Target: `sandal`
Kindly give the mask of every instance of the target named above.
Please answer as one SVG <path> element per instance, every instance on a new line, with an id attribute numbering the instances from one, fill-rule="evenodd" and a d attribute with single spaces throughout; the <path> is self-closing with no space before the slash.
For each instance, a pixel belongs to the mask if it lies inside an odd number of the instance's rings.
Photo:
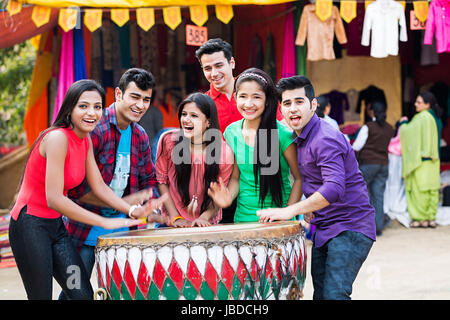
<path id="1" fill-rule="evenodd" d="M 428 227 L 432 228 L 436 228 L 437 226 L 436 222 L 434 220 L 430 220 L 429 222 L 428 220 Z"/>
<path id="2" fill-rule="evenodd" d="M 419 223 L 419 227 L 421 228 L 425 228 L 429 227 L 429 223 L 426 219 L 425 221 L 420 221 Z"/>
<path id="3" fill-rule="evenodd" d="M 409 226 L 412 228 L 417 228 L 421 227 L 421 225 L 419 221 L 412 221 Z"/>

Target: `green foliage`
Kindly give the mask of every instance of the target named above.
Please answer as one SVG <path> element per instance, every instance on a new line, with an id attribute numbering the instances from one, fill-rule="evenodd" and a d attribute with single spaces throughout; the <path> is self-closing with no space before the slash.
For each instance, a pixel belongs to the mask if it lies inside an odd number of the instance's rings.
<path id="1" fill-rule="evenodd" d="M 23 123 L 29 90 L 30 88 L 34 63 L 36 55 L 36 50 L 29 41 L 23 43 L 17 44 L 10 48 L 0 49 L 0 145 L 9 146 L 15 146 L 25 144 L 26 139 L 23 128 Z"/>

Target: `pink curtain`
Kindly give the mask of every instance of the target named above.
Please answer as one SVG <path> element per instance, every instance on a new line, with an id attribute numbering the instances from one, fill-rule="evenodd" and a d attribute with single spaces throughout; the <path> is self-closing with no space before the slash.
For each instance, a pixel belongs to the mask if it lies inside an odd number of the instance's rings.
<path id="1" fill-rule="evenodd" d="M 283 57 L 282 70 L 282 77 L 290 77 L 296 75 L 295 56 L 295 48 L 294 29 L 293 12 L 289 12 L 286 18 L 284 37 Z"/>
<path id="2" fill-rule="evenodd" d="M 74 80 L 74 60 L 73 35 L 73 31 L 71 30 L 67 32 L 63 32 L 62 37 L 61 51 L 59 71 L 58 82 L 58 86 L 52 122 L 53 123 L 60 109 L 62 102 L 67 91 L 69 87 L 73 84 Z"/>

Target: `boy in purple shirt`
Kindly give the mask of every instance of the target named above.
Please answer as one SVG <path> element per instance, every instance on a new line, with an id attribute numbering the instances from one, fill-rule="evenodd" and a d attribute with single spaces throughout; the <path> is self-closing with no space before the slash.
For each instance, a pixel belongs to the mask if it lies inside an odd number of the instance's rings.
<path id="1" fill-rule="evenodd" d="M 311 254 L 311 271 L 314 288 L 313 299 L 350 299 L 353 283 L 375 240 L 375 212 L 370 202 L 365 182 L 359 169 L 357 160 L 351 146 L 343 135 L 326 122 L 320 120 L 315 113 L 317 102 L 314 96 L 314 89 L 308 78 L 301 76 L 280 79 L 277 85 L 281 96 L 281 110 L 289 126 L 293 129 L 296 136 L 294 141 L 297 145 L 298 164 L 302 179 L 303 193 L 307 199 L 282 209 L 265 209 L 258 212 L 261 222 L 289 219 L 302 213 L 306 221 L 316 225 Z"/>

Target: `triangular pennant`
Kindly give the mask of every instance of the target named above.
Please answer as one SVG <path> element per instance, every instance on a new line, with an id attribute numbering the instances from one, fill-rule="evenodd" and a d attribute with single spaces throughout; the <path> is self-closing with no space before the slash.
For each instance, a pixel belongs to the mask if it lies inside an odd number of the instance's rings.
<path id="1" fill-rule="evenodd" d="M 94 32 L 97 29 L 102 25 L 102 10 L 100 9 L 85 9 L 84 14 L 84 23 L 90 32 Z"/>
<path id="2" fill-rule="evenodd" d="M 347 0 L 349 1 L 345 1 L 341 2 L 340 7 L 340 14 L 343 20 L 347 23 L 349 23 L 356 17 L 357 13 L 357 4 L 356 0 Z"/>
<path id="3" fill-rule="evenodd" d="M 58 23 L 62 29 L 66 32 L 73 29 L 76 25 L 77 19 L 77 15 L 79 10 L 72 8 L 61 8 L 59 14 Z"/>
<path id="4" fill-rule="evenodd" d="M 128 22 L 129 18 L 129 10 L 125 8 L 126 9 L 121 8 L 123 9 L 111 9 L 110 13 L 111 15 L 111 20 L 116 23 L 119 27 L 121 27 L 126 23 Z"/>
<path id="5" fill-rule="evenodd" d="M 414 1 L 413 4 L 414 12 L 416 16 L 419 21 L 424 22 L 427 20 L 428 15 L 428 11 L 429 5 L 427 1 Z"/>
<path id="6" fill-rule="evenodd" d="M 136 16 L 137 24 L 145 31 L 147 31 L 154 25 L 155 21 L 154 9 L 152 8 L 138 8 L 140 9 L 136 9 Z"/>
<path id="7" fill-rule="evenodd" d="M 321 21 L 324 21 L 331 17 L 332 13 L 332 7 L 333 5 L 332 0 L 318 0 L 316 1 L 316 5 L 315 12 L 317 16 L 318 16 Z"/>
<path id="8" fill-rule="evenodd" d="M 231 5 L 216 5 L 215 7 L 216 17 L 222 22 L 226 24 L 228 24 L 231 19 L 233 18 L 234 12 L 233 14 L 233 9 Z"/>
<path id="9" fill-rule="evenodd" d="M 207 6 L 203 5 L 198 5 L 200 6 L 190 6 L 189 8 L 191 21 L 195 23 L 198 26 L 202 26 L 208 19 L 208 15 Z"/>
<path id="10" fill-rule="evenodd" d="M 12 16 L 20 12 L 22 7 L 22 4 L 16 1 L 10 0 L 7 5 L 7 10 L 10 15 L 11 16 Z"/>
<path id="11" fill-rule="evenodd" d="M 49 22 L 51 12 L 51 8 L 47 7 L 36 6 L 33 8 L 32 15 L 32 19 L 35 24 L 38 28 L 44 25 Z"/>
<path id="12" fill-rule="evenodd" d="M 181 12 L 180 7 L 165 7 L 167 8 L 163 8 L 163 16 L 165 24 L 169 26 L 172 30 L 175 30 L 177 26 L 181 23 Z"/>

